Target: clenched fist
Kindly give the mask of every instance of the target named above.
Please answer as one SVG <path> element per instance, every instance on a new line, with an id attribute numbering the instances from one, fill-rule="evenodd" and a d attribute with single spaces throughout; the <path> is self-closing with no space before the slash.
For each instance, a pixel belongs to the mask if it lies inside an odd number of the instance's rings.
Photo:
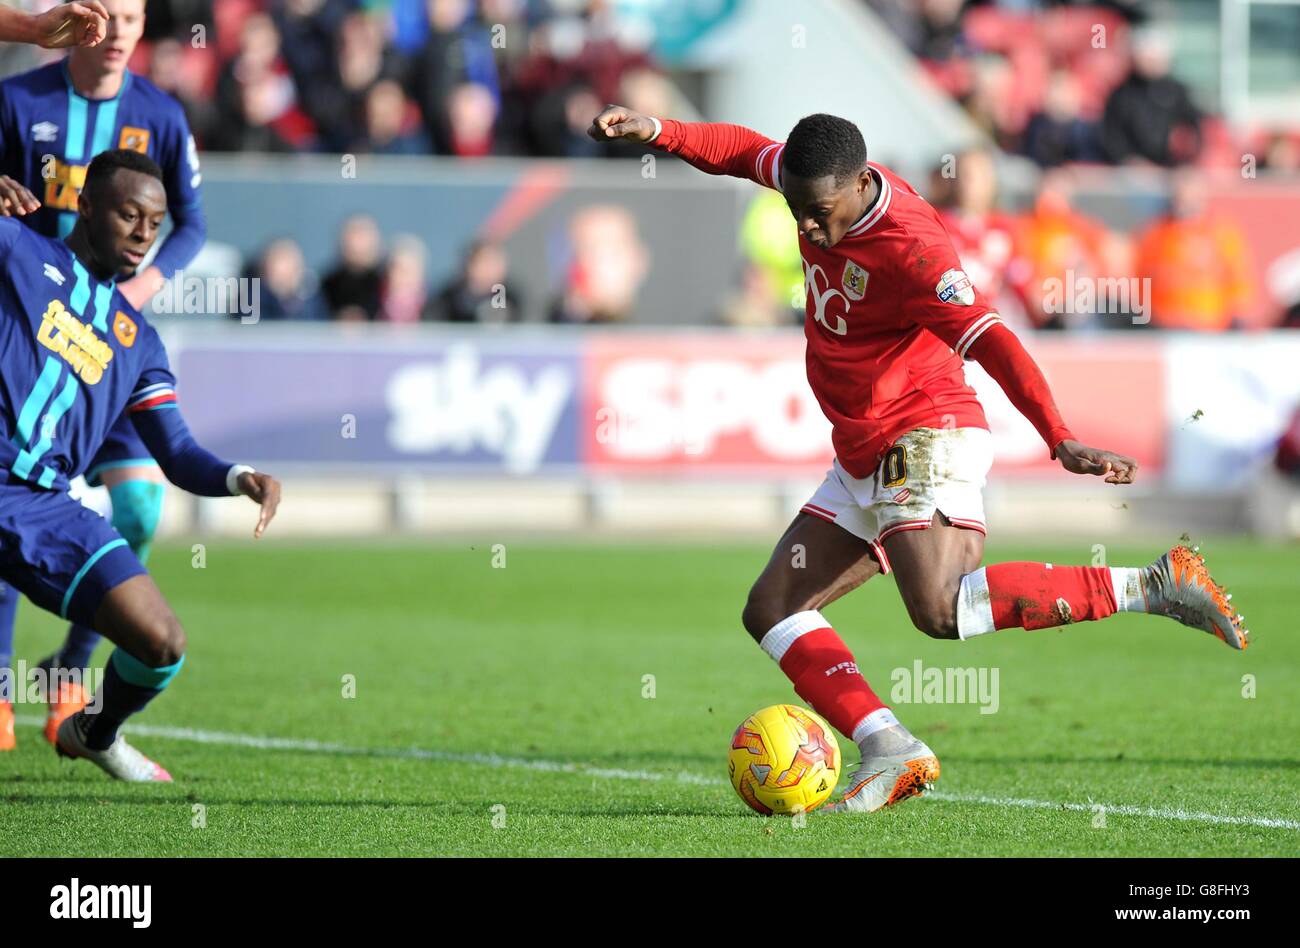
<path id="1" fill-rule="evenodd" d="M 640 143 L 647 143 L 656 133 L 656 124 L 651 118 L 621 106 L 609 105 L 594 119 L 588 131 L 589 136 L 598 141 L 608 141 L 619 139 Z"/>

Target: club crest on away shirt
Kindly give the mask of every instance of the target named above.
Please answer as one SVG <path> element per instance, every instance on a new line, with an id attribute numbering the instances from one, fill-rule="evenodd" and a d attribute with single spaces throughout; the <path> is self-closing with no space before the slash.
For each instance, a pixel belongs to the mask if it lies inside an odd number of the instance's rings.
<path id="1" fill-rule="evenodd" d="M 864 296 L 869 277 L 869 273 L 851 260 L 846 262 L 842 280 L 843 289 L 848 298 L 854 301 L 861 301 Z"/>
<path id="2" fill-rule="evenodd" d="M 961 269 L 949 269 L 942 276 L 936 287 L 936 294 L 941 301 L 966 306 L 973 304 L 975 298 L 973 284 L 967 275 Z"/>

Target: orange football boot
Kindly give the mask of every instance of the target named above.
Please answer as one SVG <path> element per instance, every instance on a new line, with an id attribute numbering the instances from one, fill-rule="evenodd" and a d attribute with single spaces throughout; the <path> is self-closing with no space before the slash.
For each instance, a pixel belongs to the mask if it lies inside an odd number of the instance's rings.
<path id="1" fill-rule="evenodd" d="M 15 750 L 16 742 L 14 726 L 14 715 L 12 703 L 3 700 L 0 704 L 0 752 Z"/>
<path id="2" fill-rule="evenodd" d="M 52 744 L 57 744 L 57 734 L 59 727 L 66 718 L 84 709 L 89 701 L 85 690 L 79 682 L 64 682 L 59 683 L 54 699 L 50 701 L 47 719 L 44 730 L 45 739 Z"/>
<path id="3" fill-rule="evenodd" d="M 1244 650 L 1249 646 L 1249 635 L 1243 616 L 1235 611 L 1230 603 L 1232 596 L 1212 578 L 1198 547 L 1178 545 L 1142 571 L 1142 586 L 1148 613 L 1168 616 L 1187 626 L 1199 629 L 1215 636 L 1233 649 Z"/>

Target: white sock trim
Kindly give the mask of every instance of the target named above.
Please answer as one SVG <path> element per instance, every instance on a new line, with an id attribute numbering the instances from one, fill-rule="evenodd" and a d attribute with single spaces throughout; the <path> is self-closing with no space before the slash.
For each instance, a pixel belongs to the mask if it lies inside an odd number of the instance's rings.
<path id="1" fill-rule="evenodd" d="M 794 614 L 780 621 L 767 632 L 760 642 L 760 647 L 775 661 L 779 663 L 789 648 L 801 635 L 814 630 L 830 627 L 830 623 L 815 609 Z"/>
<path id="2" fill-rule="evenodd" d="M 1109 569 L 1118 612 L 1145 612 L 1146 602 L 1142 588 L 1141 569 L 1135 568 L 1114 567 Z"/>
<path id="3" fill-rule="evenodd" d="M 995 631 L 990 595 L 985 568 L 981 568 L 962 577 L 957 602 L 957 625 L 959 638 L 965 640 L 977 635 L 985 634 Z"/>
<path id="4" fill-rule="evenodd" d="M 899 725 L 900 723 L 890 708 L 882 707 L 872 712 L 865 717 L 854 727 L 851 737 L 855 744 L 860 744 L 870 735 L 885 728 Z"/>

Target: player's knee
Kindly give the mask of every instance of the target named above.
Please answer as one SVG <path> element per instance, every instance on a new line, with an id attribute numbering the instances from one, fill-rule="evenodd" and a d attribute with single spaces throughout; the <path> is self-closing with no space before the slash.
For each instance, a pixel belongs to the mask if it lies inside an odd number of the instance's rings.
<path id="1" fill-rule="evenodd" d="M 764 635 L 783 619 L 791 614 L 760 580 L 751 590 L 742 612 L 742 623 L 747 632 L 757 641 L 761 641 Z"/>
<path id="2" fill-rule="evenodd" d="M 146 627 L 144 639 L 137 651 L 136 657 L 144 664 L 151 668 L 163 668 L 177 664 L 185 654 L 187 639 L 184 630 L 179 621 L 174 615 L 166 614 L 150 621 Z"/>
<path id="3" fill-rule="evenodd" d="M 929 600 L 914 606 L 909 606 L 909 613 L 916 628 L 928 636 L 938 639 L 958 639 L 955 603 L 944 600 Z"/>
<path id="4" fill-rule="evenodd" d="M 152 481 L 134 480 L 114 485 L 109 489 L 112 503 L 112 524 L 133 549 L 138 549 L 151 540 L 157 528 L 160 518 L 163 493 L 163 485 Z"/>

